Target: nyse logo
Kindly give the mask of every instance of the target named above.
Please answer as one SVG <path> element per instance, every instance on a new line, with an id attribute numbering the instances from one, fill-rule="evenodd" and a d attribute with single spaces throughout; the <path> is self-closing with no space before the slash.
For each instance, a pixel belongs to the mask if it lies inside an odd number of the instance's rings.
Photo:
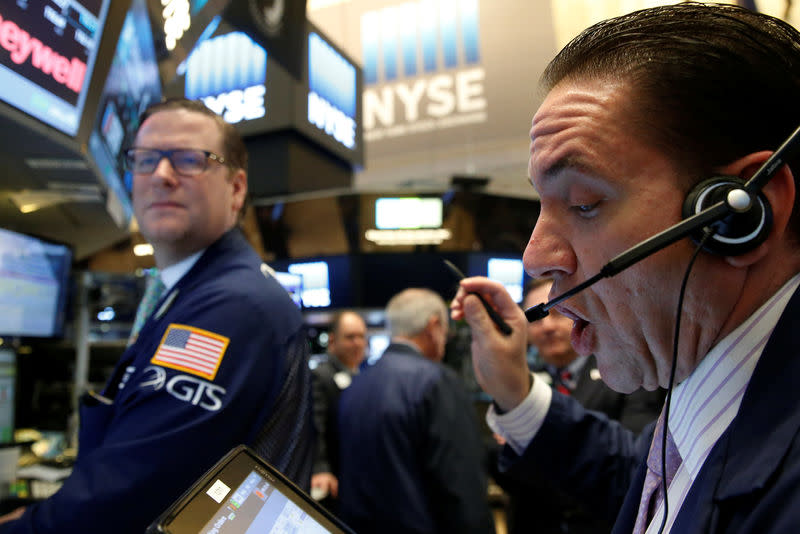
<path id="1" fill-rule="evenodd" d="M 232 123 L 260 118 L 266 115 L 265 110 L 267 54 L 265 50 L 242 32 L 232 32 L 203 42 L 188 58 L 185 82 L 185 96 L 190 99 L 201 99 L 211 109 L 222 116 L 227 122 Z"/>
<path id="2" fill-rule="evenodd" d="M 308 40 L 309 89 L 307 107 L 308 121 L 349 149 L 355 149 L 356 120 L 356 70 L 354 66 L 314 32 L 310 32 Z"/>
<path id="3" fill-rule="evenodd" d="M 485 121 L 487 104 L 484 94 L 484 70 L 480 65 L 478 0 L 418 0 L 364 13 L 361 19 L 361 36 L 366 88 L 364 92 L 364 117 L 365 139 L 373 140 Z"/>

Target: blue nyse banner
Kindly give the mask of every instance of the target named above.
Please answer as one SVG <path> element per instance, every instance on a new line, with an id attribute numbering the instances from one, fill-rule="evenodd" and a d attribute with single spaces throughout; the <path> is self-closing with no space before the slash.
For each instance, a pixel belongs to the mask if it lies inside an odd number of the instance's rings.
<path id="1" fill-rule="evenodd" d="M 257 119 L 266 116 L 266 106 L 265 102 L 267 71 L 267 52 L 243 32 L 232 32 L 203 41 L 188 57 L 185 81 L 185 97 L 192 99 L 202 99 L 209 108 L 222 115 L 227 122 L 236 123 L 241 121 Z"/>
<path id="2" fill-rule="evenodd" d="M 422 0 L 417 2 L 409 2 L 363 13 L 361 19 L 361 35 L 364 69 L 365 84 L 369 85 L 381 82 L 390 82 L 402 77 L 415 77 L 423 73 L 433 73 L 443 69 L 450 69 L 480 63 L 478 0 Z"/>
<path id="3" fill-rule="evenodd" d="M 308 120 L 347 148 L 352 149 L 356 148 L 356 121 L 357 81 L 356 68 L 313 30 L 308 36 L 308 69 L 309 73 Z"/>
<path id="4" fill-rule="evenodd" d="M 367 142 L 486 122 L 488 118 L 488 107 L 485 95 L 485 70 L 482 62 L 479 11 L 479 0 L 417 0 L 363 12 L 360 17 L 360 32 L 365 81 L 364 102 L 364 134 Z"/>

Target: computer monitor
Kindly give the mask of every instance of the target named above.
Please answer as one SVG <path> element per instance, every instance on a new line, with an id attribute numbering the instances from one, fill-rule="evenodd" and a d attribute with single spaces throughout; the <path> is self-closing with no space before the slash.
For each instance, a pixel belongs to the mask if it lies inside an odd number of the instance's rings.
<path id="1" fill-rule="evenodd" d="M 63 334 L 72 252 L 69 247 L 0 228 L 0 336 L 39 337 L 58 337 Z"/>
<path id="2" fill-rule="evenodd" d="M 303 281 L 303 277 L 300 273 L 280 272 L 275 272 L 274 275 L 276 279 L 284 288 L 298 307 L 302 309 L 303 305 L 302 301 Z"/>
<path id="3" fill-rule="evenodd" d="M 487 277 L 503 284 L 506 289 L 515 302 L 521 302 L 522 298 L 523 280 L 524 274 L 523 264 L 521 259 L 513 258 L 496 258 L 489 258 L 487 262 Z"/>
<path id="4" fill-rule="evenodd" d="M 468 259 L 467 276 L 484 276 L 503 284 L 515 302 L 521 302 L 525 274 L 523 264 L 519 254 L 507 254 L 501 253 L 481 252 L 479 253 L 470 253 Z"/>
<path id="5" fill-rule="evenodd" d="M 443 200 L 439 197 L 380 197 L 375 200 L 375 228 L 380 229 L 407 229 L 430 228 L 441 228 L 443 220 Z"/>
<path id="6" fill-rule="evenodd" d="M 133 0 L 122 27 L 110 68 L 99 102 L 98 110 L 89 140 L 90 153 L 102 177 L 120 200 L 123 207 L 124 223 L 128 222 L 133 214 L 129 194 L 131 187 L 131 176 L 124 166 L 124 150 L 132 145 L 139 123 L 139 116 L 152 103 L 161 99 L 161 85 L 150 23 L 145 0 Z"/>
<path id="7" fill-rule="evenodd" d="M 20 1 L 4 2 L 0 8 L 0 67 L 0 100 L 70 136 L 77 134 L 111 0 L 51 0 L 42 2 Z"/>
<path id="8" fill-rule="evenodd" d="M 16 368 L 16 356 L 13 350 L 6 348 L 0 348 L 0 444 L 14 443 L 15 417 Z"/>
<path id="9" fill-rule="evenodd" d="M 321 307 L 327 307 L 331 305 L 331 295 L 329 277 L 328 263 L 323 260 L 288 264 L 288 271 L 291 273 L 301 275 L 302 279 L 303 288 L 301 293 L 303 306 L 308 308 Z"/>

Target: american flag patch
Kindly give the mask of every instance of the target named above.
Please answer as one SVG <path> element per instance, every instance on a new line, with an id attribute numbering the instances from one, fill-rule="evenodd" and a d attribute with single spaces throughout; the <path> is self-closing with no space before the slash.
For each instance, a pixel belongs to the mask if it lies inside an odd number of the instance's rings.
<path id="1" fill-rule="evenodd" d="M 174 323 L 169 325 L 160 344 L 153 357 L 151 363 L 185 372 L 213 380 L 229 343 L 229 338 L 204 330 Z"/>

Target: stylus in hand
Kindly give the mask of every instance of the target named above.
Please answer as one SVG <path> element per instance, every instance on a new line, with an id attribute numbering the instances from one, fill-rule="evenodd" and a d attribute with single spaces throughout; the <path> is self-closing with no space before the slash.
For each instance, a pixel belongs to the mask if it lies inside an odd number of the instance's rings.
<path id="1" fill-rule="evenodd" d="M 475 292 L 470 292 L 470 294 L 477 296 L 492 320 L 501 332 L 506 336 L 512 334 L 512 329 L 497 312 L 495 309 L 490 306 L 483 296 Z M 442 260 L 450 272 L 459 283 L 465 276 L 453 263 L 446 259 Z"/>

